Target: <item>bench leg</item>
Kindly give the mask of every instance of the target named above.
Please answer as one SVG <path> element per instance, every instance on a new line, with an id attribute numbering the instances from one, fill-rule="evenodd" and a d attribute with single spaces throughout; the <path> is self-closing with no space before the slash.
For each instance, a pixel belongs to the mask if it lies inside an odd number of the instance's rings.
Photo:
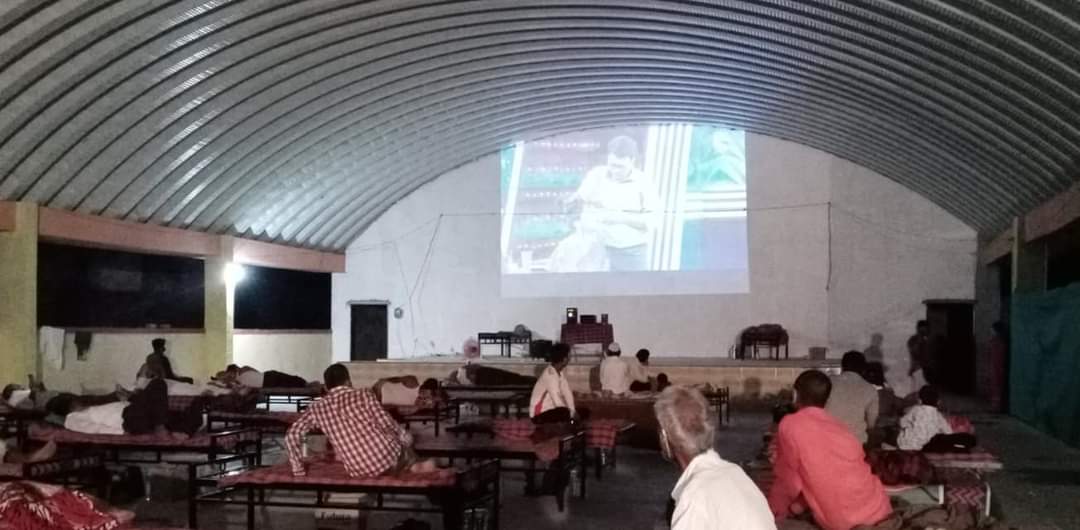
<path id="1" fill-rule="evenodd" d="M 190 464 L 188 475 L 188 527 L 192 529 L 197 529 L 197 497 L 199 488 L 196 482 L 197 478 L 196 464 Z"/>
<path id="2" fill-rule="evenodd" d="M 254 511 L 255 513 L 255 493 L 254 488 L 248 486 L 247 490 L 246 513 L 247 530 L 255 530 Z"/>
<path id="3" fill-rule="evenodd" d="M 580 469 L 579 470 L 580 492 L 579 499 L 585 499 L 586 497 L 587 468 L 583 450 L 582 450 L 580 465 L 579 463 Z"/>
<path id="4" fill-rule="evenodd" d="M 530 460 L 529 463 L 528 469 L 526 472 L 526 476 L 525 495 L 532 495 L 536 492 L 535 481 L 536 468 L 536 464 L 535 460 Z"/>

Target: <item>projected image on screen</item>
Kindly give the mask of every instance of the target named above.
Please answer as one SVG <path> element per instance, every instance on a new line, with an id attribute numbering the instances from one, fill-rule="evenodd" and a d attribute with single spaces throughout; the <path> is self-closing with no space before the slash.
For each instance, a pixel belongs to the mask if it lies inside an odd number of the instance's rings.
<path id="1" fill-rule="evenodd" d="M 501 161 L 502 196 L 501 249 L 504 296 L 529 296 L 665 294 L 745 292 L 747 288 L 745 134 L 741 131 L 701 125 L 675 124 L 585 131 L 519 144 L 503 151 Z"/>

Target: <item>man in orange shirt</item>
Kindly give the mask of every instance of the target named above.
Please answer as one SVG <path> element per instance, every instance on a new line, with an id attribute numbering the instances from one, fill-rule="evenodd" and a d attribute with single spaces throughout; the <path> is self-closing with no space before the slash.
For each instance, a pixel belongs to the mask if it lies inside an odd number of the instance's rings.
<path id="1" fill-rule="evenodd" d="M 831 382 L 825 374 L 813 369 L 803 373 L 794 381 L 797 412 L 787 415 L 779 424 L 777 435 L 777 453 L 775 467 L 775 481 L 768 495 L 769 506 L 778 520 L 798 515 L 808 508 L 817 524 L 825 530 L 849 530 L 855 526 L 876 524 L 891 514 L 891 506 L 882 484 L 866 462 L 862 445 L 842 422 L 823 410 L 831 391 Z"/>

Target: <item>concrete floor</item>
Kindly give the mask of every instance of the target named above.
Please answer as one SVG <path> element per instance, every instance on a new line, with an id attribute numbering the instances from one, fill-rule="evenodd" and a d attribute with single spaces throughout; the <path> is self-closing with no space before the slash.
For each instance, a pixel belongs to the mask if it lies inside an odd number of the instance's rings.
<path id="1" fill-rule="evenodd" d="M 1080 452 L 1036 431 L 1010 417 L 977 413 L 973 417 L 981 443 L 1001 456 L 1007 469 L 991 476 L 994 513 L 1013 527 L 1025 530 L 1080 530 Z M 565 512 L 559 513 L 552 498 L 530 498 L 522 495 L 523 480 L 513 476 L 504 478 L 502 528 L 513 530 L 544 530 L 572 526 L 577 529 L 658 529 L 666 527 L 664 517 L 668 495 L 677 478 L 677 469 L 654 452 L 624 449 L 619 452 L 619 469 L 607 474 L 601 483 L 589 476 L 587 500 L 571 499 Z M 727 459 L 738 462 L 752 458 L 760 447 L 760 436 L 769 419 L 764 413 L 746 413 L 733 415 L 733 424 L 724 428 L 718 438 L 718 451 Z M 297 530 L 320 528 L 351 529 L 359 527 L 354 523 L 317 523 L 311 511 L 272 509 L 257 512 L 258 527 Z M 140 526 L 183 526 L 185 519 L 185 503 L 154 500 L 135 505 Z M 219 530 L 243 528 L 241 510 L 215 507 L 203 511 L 199 527 Z M 408 517 L 402 514 L 375 514 L 368 519 L 367 529 L 388 529 Z M 430 522 L 433 528 L 441 527 L 437 519 L 416 517 Z"/>

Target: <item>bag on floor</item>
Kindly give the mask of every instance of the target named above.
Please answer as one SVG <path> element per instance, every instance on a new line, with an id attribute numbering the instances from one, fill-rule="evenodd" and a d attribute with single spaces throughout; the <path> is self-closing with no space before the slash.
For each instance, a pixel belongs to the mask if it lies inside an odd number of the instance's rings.
<path id="1" fill-rule="evenodd" d="M 111 477 L 110 484 L 108 491 L 108 502 L 113 505 L 126 505 L 145 497 L 146 493 L 146 487 L 143 475 L 139 467 L 135 466 L 127 466 L 122 471 L 114 472 Z"/>

